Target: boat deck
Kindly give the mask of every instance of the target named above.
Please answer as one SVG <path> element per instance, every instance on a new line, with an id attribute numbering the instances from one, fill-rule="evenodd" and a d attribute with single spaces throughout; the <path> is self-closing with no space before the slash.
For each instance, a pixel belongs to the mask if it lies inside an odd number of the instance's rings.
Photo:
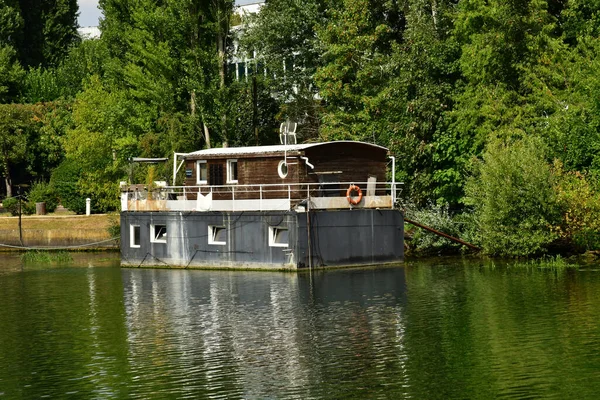
<path id="1" fill-rule="evenodd" d="M 293 184 L 281 184 L 202 186 L 170 186 L 162 185 L 149 189 L 144 185 L 121 185 L 121 211 L 194 211 L 198 212 L 209 211 L 303 211 L 307 209 L 318 210 L 366 208 L 377 209 L 393 208 L 395 201 L 398 184 L 386 182 L 335 182 L 337 183 Z M 348 198 L 348 188 L 352 185 L 359 186 L 361 192 L 351 191 Z"/>

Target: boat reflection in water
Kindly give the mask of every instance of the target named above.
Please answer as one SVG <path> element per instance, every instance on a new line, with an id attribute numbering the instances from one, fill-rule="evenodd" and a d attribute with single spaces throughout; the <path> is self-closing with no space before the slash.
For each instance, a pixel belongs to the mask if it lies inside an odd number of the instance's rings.
<path id="1" fill-rule="evenodd" d="M 215 394 L 246 397 L 285 396 L 319 397 L 327 392 L 342 395 L 369 393 L 368 386 L 384 383 L 390 367 L 402 370 L 403 309 L 406 303 L 404 268 L 331 271 L 321 275 L 242 272 L 141 270 L 125 269 L 123 273 L 130 365 L 140 387 L 150 383 L 159 392 L 194 396 Z M 402 386 L 403 376 L 396 374 L 394 385 Z M 400 351 L 392 355 L 384 349 L 394 346 Z"/>
<path id="2" fill-rule="evenodd" d="M 118 261 L 100 264 L 105 255 L 85 255 L 68 266 L 32 264 L 17 268 L 11 263 L 18 255 L 0 257 L 0 381 L 0 397 L 12 398 L 262 398 L 395 399 L 556 398 L 597 399 L 600 388 L 600 296 L 600 275 L 595 265 L 577 270 L 548 270 L 487 263 L 480 260 L 440 259 L 411 262 L 401 267 L 337 270 L 310 274 L 302 273 L 120 269 Z"/>

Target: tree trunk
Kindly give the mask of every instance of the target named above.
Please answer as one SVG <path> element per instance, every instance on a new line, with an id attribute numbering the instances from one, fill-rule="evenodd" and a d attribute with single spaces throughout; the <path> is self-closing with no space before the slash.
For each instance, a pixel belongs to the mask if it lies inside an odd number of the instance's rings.
<path id="1" fill-rule="evenodd" d="M 190 112 L 192 117 L 195 117 L 196 113 L 196 92 L 194 91 L 192 91 L 190 95 Z"/>
<path id="2" fill-rule="evenodd" d="M 227 56 L 226 51 L 227 41 L 227 37 L 229 33 L 229 18 L 230 18 L 228 5 L 228 1 L 218 0 L 217 3 L 217 44 L 219 67 L 219 73 L 220 83 L 219 87 L 221 92 L 221 96 L 225 96 L 226 80 Z M 221 132 L 224 144 L 228 142 L 227 121 L 227 116 L 223 108 L 221 111 Z"/>
<path id="3" fill-rule="evenodd" d="M 252 78 L 252 84 L 253 82 L 252 88 L 253 110 L 253 115 L 252 119 L 253 129 L 255 136 L 255 140 L 257 147 L 259 144 L 258 119 L 258 102 L 257 85 L 256 72 Z"/>
<path id="4" fill-rule="evenodd" d="M 190 111 L 193 122 L 194 132 L 197 129 L 201 129 L 206 144 L 206 148 L 211 148 L 208 130 L 205 124 L 203 114 L 201 123 L 199 125 L 196 117 L 197 109 L 197 94 L 195 90 L 192 90 L 190 94 Z M 199 47 L 199 24 L 201 24 L 202 18 L 200 12 L 195 3 L 192 2 L 189 11 L 190 15 L 193 16 L 192 20 L 196 22 L 193 25 L 191 34 L 189 38 L 190 42 L 190 49 L 197 50 Z M 201 70 L 202 66 L 197 52 L 194 52 L 194 61 L 197 69 Z"/>
<path id="5" fill-rule="evenodd" d="M 6 187 L 7 197 L 11 197 L 13 196 L 12 191 L 12 180 L 10 174 L 9 166 L 5 164 L 5 183 Z"/>
<path id="6" fill-rule="evenodd" d="M 225 38 L 220 28 L 217 37 L 219 67 L 220 87 L 221 89 L 225 87 L 226 60 L 225 51 Z"/>
<path id="7" fill-rule="evenodd" d="M 202 123 L 203 128 L 204 132 L 205 142 L 206 140 L 206 146 L 207 148 L 211 148 L 210 141 L 210 135 L 208 127 L 205 123 Z"/>
<path id="8" fill-rule="evenodd" d="M 219 67 L 220 87 L 221 95 L 224 95 L 225 86 L 226 82 L 225 77 L 226 66 L 225 47 L 225 38 L 222 31 L 222 27 L 219 25 L 219 31 L 217 36 Z M 223 109 L 222 111 L 221 120 L 221 129 L 223 141 L 226 144 L 228 140 L 226 124 L 227 124 L 227 117 Z"/>
<path id="9" fill-rule="evenodd" d="M 194 121 L 195 126 L 196 122 L 197 99 L 196 92 L 192 91 L 190 95 L 190 109 L 191 115 Z M 209 131 L 207 126 L 204 122 L 204 118 L 201 112 L 202 121 L 201 123 L 203 132 L 203 136 L 206 144 L 206 148 L 211 148 Z M 196 126 L 193 127 L 196 128 Z"/>
<path id="10" fill-rule="evenodd" d="M 437 33 L 437 28 L 438 24 L 437 17 L 438 10 L 436 9 L 438 8 L 436 0 L 433 0 L 431 5 L 432 9 L 432 17 L 434 25 L 434 29 L 436 30 Z"/>

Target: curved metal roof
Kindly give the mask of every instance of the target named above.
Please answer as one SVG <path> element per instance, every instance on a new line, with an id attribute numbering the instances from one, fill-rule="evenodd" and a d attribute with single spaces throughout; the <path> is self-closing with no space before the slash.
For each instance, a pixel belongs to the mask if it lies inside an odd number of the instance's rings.
<path id="1" fill-rule="evenodd" d="M 223 156 L 254 155 L 276 153 L 299 151 L 319 146 L 344 143 L 352 143 L 375 147 L 387 151 L 388 149 L 384 147 L 370 143 L 355 141 L 335 141 L 333 142 L 305 143 L 303 144 L 278 145 L 262 146 L 236 147 L 217 148 L 205 149 L 186 154 L 186 157 L 213 156 Z"/>

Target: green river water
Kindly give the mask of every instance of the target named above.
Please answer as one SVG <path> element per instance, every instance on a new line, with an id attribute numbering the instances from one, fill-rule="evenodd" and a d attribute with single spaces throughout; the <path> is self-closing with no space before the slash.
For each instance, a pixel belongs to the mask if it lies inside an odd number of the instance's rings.
<path id="1" fill-rule="evenodd" d="M 55 398 L 92 399 L 216 398 L 273 399 L 480 399 L 503 398 L 526 399 L 600 399 L 600 270 L 590 266 L 577 270 L 553 271 L 461 259 L 410 260 L 398 267 L 327 271 L 310 274 L 176 270 L 119 269 L 117 254 L 77 254 L 74 261 L 61 264 L 22 264 L 17 254 L 0 257 L 0 398 L 15 399 Z"/>

